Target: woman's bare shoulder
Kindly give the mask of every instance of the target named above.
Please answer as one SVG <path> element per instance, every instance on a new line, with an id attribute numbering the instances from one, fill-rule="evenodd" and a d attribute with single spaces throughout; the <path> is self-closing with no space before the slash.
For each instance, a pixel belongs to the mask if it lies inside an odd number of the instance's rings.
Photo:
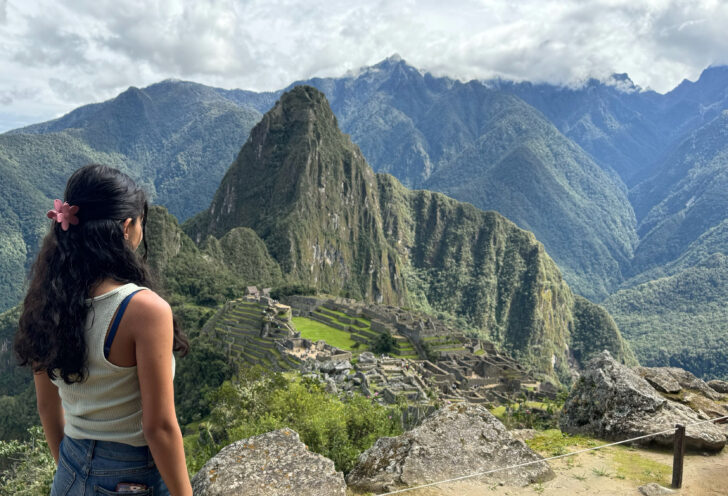
<path id="1" fill-rule="evenodd" d="M 152 290 L 145 289 L 136 293 L 129 303 L 124 318 L 130 329 L 147 329 L 151 327 L 158 328 L 161 326 L 171 328 L 172 324 L 172 311 L 168 302 Z"/>

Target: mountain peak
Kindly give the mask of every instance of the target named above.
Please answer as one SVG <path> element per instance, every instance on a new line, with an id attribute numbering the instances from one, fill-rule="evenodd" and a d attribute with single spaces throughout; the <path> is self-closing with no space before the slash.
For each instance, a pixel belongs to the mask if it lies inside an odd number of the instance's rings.
<path id="1" fill-rule="evenodd" d="M 717 99 L 723 100 L 725 93 L 725 89 L 728 84 L 728 66 L 724 65 L 716 65 L 704 69 L 696 81 L 692 81 L 685 79 L 677 86 L 667 94 L 679 100 L 684 99 L 699 101 L 704 103 L 713 102 Z"/>
<path id="2" fill-rule="evenodd" d="M 300 107 L 307 107 L 314 108 L 323 105 L 325 110 L 332 113 L 325 95 L 317 89 L 308 85 L 299 85 L 282 94 L 279 100 L 279 104 L 283 106 L 299 108 Z"/>
<path id="3" fill-rule="evenodd" d="M 311 136 L 315 135 L 320 138 L 322 134 L 329 134 L 322 129 L 332 126 L 338 134 L 338 122 L 324 94 L 316 88 L 306 85 L 298 85 L 281 95 L 271 112 L 263 118 L 267 124 L 260 129 L 265 131 L 265 137 L 268 138 L 268 130 L 282 126 L 289 126 L 291 131 L 297 135 L 301 133 Z M 251 134 L 251 139 L 256 139 L 256 127 Z M 288 138 L 292 136 L 289 131 Z"/>
<path id="4" fill-rule="evenodd" d="M 605 85 L 613 87 L 619 91 L 626 93 L 631 93 L 641 91 L 641 87 L 635 84 L 628 75 L 627 73 L 615 73 L 610 76 L 604 83 Z"/>
<path id="5" fill-rule="evenodd" d="M 404 61 L 401 56 L 397 53 L 394 53 L 385 60 L 392 62 L 393 63 L 403 62 Z"/>

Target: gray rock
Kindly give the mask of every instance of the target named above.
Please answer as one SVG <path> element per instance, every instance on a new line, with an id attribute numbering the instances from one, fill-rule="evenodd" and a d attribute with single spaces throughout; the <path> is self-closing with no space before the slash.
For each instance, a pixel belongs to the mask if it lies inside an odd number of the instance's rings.
<path id="1" fill-rule="evenodd" d="M 301 367 L 303 371 L 308 372 L 312 372 L 317 371 L 319 370 L 321 366 L 321 362 L 315 359 L 311 358 L 307 358 Z"/>
<path id="2" fill-rule="evenodd" d="M 539 431 L 532 429 L 514 429 L 509 431 L 512 436 L 516 439 L 520 440 L 525 441 L 532 439 L 538 435 Z"/>
<path id="3" fill-rule="evenodd" d="M 336 363 L 332 360 L 329 359 L 321 363 L 320 368 L 321 371 L 325 373 L 330 373 L 334 372 L 336 367 Z"/>
<path id="4" fill-rule="evenodd" d="M 609 440 L 622 440 L 671 429 L 677 424 L 688 424 L 701 421 L 698 414 L 687 406 L 666 400 L 644 379 L 631 369 L 615 361 L 608 352 L 604 351 L 588 362 L 585 370 L 570 392 L 560 417 L 560 428 L 565 432 L 587 434 Z M 688 448 L 699 450 L 720 451 L 726 443 L 725 436 L 719 427 L 709 422 L 698 426 L 688 427 L 686 433 L 686 443 Z M 646 444 L 654 443 L 671 446 L 673 442 L 673 432 L 653 436 L 639 443 Z"/>
<path id="5" fill-rule="evenodd" d="M 376 357 L 373 353 L 369 352 L 363 352 L 358 356 L 359 363 L 376 363 Z"/>
<path id="6" fill-rule="evenodd" d="M 669 372 L 667 368 L 661 367 L 649 368 L 651 367 L 638 367 L 634 370 L 641 376 L 651 385 L 657 390 L 665 393 L 674 394 L 679 393 L 682 388 L 680 384 Z"/>
<path id="7" fill-rule="evenodd" d="M 663 495 L 674 494 L 676 491 L 663 487 L 656 483 L 649 483 L 649 484 L 642 486 L 638 488 L 639 492 L 644 496 L 659 496 Z"/>
<path id="8" fill-rule="evenodd" d="M 347 360 L 343 360 L 341 361 L 337 361 L 334 366 L 334 371 L 338 373 L 344 372 L 348 372 L 348 370 L 352 369 L 352 367 L 351 363 Z"/>
<path id="9" fill-rule="evenodd" d="M 481 405 L 464 403 L 445 406 L 429 416 L 417 427 L 397 437 L 380 438 L 371 448 L 360 455 L 357 464 L 347 476 L 347 483 L 358 490 L 379 492 L 405 486 L 413 486 L 530 462 L 537 462 L 520 468 L 496 472 L 486 476 L 489 480 L 520 486 L 535 482 L 542 482 L 553 478 L 554 474 L 546 462 L 538 462 L 543 459 L 519 440 L 514 439 L 502 424 Z"/>
<path id="10" fill-rule="evenodd" d="M 724 394 L 728 394 L 728 381 L 718 380 L 712 380 L 708 381 L 707 385 L 715 391 Z"/>
<path id="11" fill-rule="evenodd" d="M 722 397 L 706 383 L 701 379 L 698 378 L 690 372 L 680 368 L 672 367 L 665 367 L 664 369 L 668 371 L 678 382 L 682 387 L 698 391 L 707 397 L 713 400 L 718 400 Z"/>
<path id="12" fill-rule="evenodd" d="M 206 463 L 192 479 L 193 493 L 198 496 L 256 496 L 265 494 L 267 496 L 316 496 L 323 495 L 346 496 L 346 486 L 342 473 L 335 470 L 333 461 L 322 456 L 308 451 L 295 431 L 286 428 L 236 442 L 224 448 Z"/>
<path id="13" fill-rule="evenodd" d="M 338 389 L 336 384 L 334 380 L 331 378 L 327 376 L 324 380 L 325 386 L 325 390 L 327 393 L 334 394 L 338 394 Z"/>
<path id="14" fill-rule="evenodd" d="M 375 362 L 363 362 L 365 363 L 359 362 L 361 363 L 358 363 L 356 368 L 358 371 L 365 372 L 373 370 L 377 367 Z"/>

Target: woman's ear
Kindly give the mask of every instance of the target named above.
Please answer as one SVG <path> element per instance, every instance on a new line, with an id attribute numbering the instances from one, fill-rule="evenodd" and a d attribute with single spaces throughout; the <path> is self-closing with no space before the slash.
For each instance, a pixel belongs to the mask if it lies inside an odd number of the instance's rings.
<path id="1" fill-rule="evenodd" d="M 130 229 L 131 224 L 134 220 L 132 218 L 128 218 L 124 221 L 123 225 L 123 229 L 124 239 L 128 240 L 129 239 Z"/>

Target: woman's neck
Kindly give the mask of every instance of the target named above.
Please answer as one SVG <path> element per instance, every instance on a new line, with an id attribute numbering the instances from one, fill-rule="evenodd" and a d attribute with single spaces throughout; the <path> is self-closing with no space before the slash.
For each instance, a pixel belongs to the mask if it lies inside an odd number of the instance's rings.
<path id="1" fill-rule="evenodd" d="M 111 291 L 122 285 L 122 283 L 112 278 L 107 278 L 98 282 L 92 286 L 89 292 L 89 297 L 94 297 L 102 295 Z"/>

